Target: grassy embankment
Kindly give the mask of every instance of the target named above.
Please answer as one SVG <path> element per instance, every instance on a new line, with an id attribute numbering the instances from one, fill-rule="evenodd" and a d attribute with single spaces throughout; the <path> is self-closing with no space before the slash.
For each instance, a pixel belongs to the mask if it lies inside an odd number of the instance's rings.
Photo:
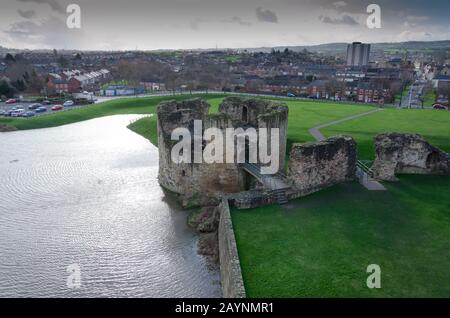
<path id="1" fill-rule="evenodd" d="M 450 153 L 450 112 L 418 109 L 385 109 L 381 112 L 376 113 L 347 122 L 322 129 L 322 133 L 326 136 L 341 135 L 339 134 L 350 135 L 356 139 L 360 158 L 369 160 L 374 158 L 373 139 L 377 134 L 384 132 L 393 132 L 416 133 L 421 134 L 434 145 Z M 294 143 L 302 143 L 315 140 L 307 131 L 313 127 L 338 119 L 369 111 L 375 108 L 371 106 L 325 103 L 285 100 L 290 108 L 289 121 L 288 141 L 289 147 Z M 156 117 L 142 119 L 133 124 L 129 128 L 149 139 L 152 143 L 157 144 L 156 129 Z M 207 100 L 211 105 L 211 113 L 217 112 L 218 106 L 223 98 L 212 98 Z"/>
<path id="2" fill-rule="evenodd" d="M 325 136 L 331 136 L 341 134 L 351 135 L 357 141 L 358 147 L 359 157 L 363 159 L 373 159 L 374 155 L 373 143 L 373 139 L 378 133 L 389 132 L 416 133 L 422 134 L 430 143 L 450 153 L 450 112 L 446 111 L 439 111 L 427 109 L 385 109 L 384 111 L 375 113 L 368 116 L 328 127 L 321 130 Z"/>
<path id="3" fill-rule="evenodd" d="M 400 183 L 388 185 L 390 192 L 368 192 L 356 184 L 351 183 L 337 186 L 294 202 L 292 209 L 287 210 L 274 206 L 243 212 L 232 211 L 248 296 L 370 296 L 446 296 L 450 295 L 448 268 L 450 247 L 448 243 L 449 232 L 448 197 L 450 182 L 448 177 L 409 176 L 402 178 Z M 420 132 L 433 143 L 446 151 L 450 151 L 450 113 L 427 110 L 403 110 L 387 109 L 382 112 L 324 129 L 324 135 L 350 134 L 359 142 L 359 151 L 363 158 L 373 157 L 372 139 L 375 134 L 386 131 Z M 172 97 L 153 97 L 147 98 L 117 100 L 67 112 L 29 119 L 0 119 L 0 123 L 12 125 L 20 129 L 53 127 L 98 117 L 119 114 L 146 114 L 155 113 L 157 104 Z M 290 108 L 288 143 L 313 141 L 307 130 L 318 125 L 373 109 L 369 106 L 285 100 Z M 366 266 L 373 263 L 382 265 L 383 281 L 381 290 L 371 291 L 365 287 Z M 156 143 L 156 116 L 136 121 L 129 128 Z M 211 112 L 216 112 L 222 96 L 206 95 L 206 99 L 212 105 Z M 174 99 L 184 99 L 192 96 L 178 96 Z"/>
<path id="4" fill-rule="evenodd" d="M 450 270 L 448 266 L 450 259 L 450 207 L 448 197 L 450 189 L 450 177 L 428 176 L 402 176 L 400 182 L 387 184 L 388 192 L 369 192 L 356 183 L 342 184 L 290 203 L 288 207 L 270 206 L 243 212 L 234 210 L 232 214 L 246 289 L 250 297 L 432 297 L 450 297 Z M 430 142 L 446 151 L 450 151 L 450 113 L 446 111 L 385 109 L 381 112 L 323 129 L 325 136 L 340 134 L 350 135 L 357 139 L 360 158 L 373 159 L 373 138 L 376 134 L 389 131 L 419 133 L 425 136 Z M 371 290 L 366 287 L 366 269 L 369 264 L 379 264 L 382 269 L 382 289 Z M 308 139 L 300 116 L 298 122 L 290 125 L 289 139 Z M 316 126 L 320 120 L 313 122 L 311 117 L 305 115 L 308 127 Z M 318 108 L 318 120 L 323 116 Z"/>
<path id="5" fill-rule="evenodd" d="M 232 210 L 232 215 L 247 294 L 251 297 L 450 297 L 450 220 L 448 195 L 450 188 L 450 177 L 428 176 L 402 176 L 399 183 L 388 184 L 388 192 L 369 192 L 356 183 L 349 183 L 336 186 L 290 203 L 288 207 L 271 206 L 245 211 Z M 369 264 L 381 265 L 381 289 L 369 289 L 366 285 L 367 274 L 366 269 Z"/>
<path id="6" fill-rule="evenodd" d="M 194 95 L 147 97 L 139 98 L 127 98 L 114 100 L 67 111 L 45 115 L 27 119 L 21 118 L 0 118 L 0 125 L 3 124 L 16 127 L 18 130 L 22 130 L 44 128 L 60 126 L 73 123 L 100 117 L 121 114 L 150 114 L 156 112 L 156 106 L 162 101 L 172 99 L 181 100 L 196 97 L 201 97 L 208 99 L 221 96 L 209 94 L 207 95 Z"/>
<path id="7" fill-rule="evenodd" d="M 373 106 L 326 103 L 321 103 L 309 101 L 296 101 L 285 99 L 280 99 L 288 104 L 289 108 L 289 124 L 288 141 L 289 147 L 292 143 L 299 142 L 301 143 L 315 140 L 309 133 L 308 129 L 324 123 L 371 110 Z M 157 144 L 156 127 L 156 117 L 142 119 L 129 126 L 130 129 L 142 135 L 156 145 Z M 210 113 L 214 113 L 218 111 L 219 105 L 223 99 L 217 97 L 206 100 L 211 104 Z"/>

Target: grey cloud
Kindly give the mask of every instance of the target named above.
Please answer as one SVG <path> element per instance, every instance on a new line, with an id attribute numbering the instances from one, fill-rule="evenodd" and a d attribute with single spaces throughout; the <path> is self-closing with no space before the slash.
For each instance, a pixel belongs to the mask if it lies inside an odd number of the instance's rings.
<path id="1" fill-rule="evenodd" d="M 274 23 L 278 23 L 278 18 L 275 12 L 274 12 L 270 10 L 264 10 L 263 8 L 259 7 L 256 10 L 256 14 L 258 21 L 263 22 Z"/>
<path id="2" fill-rule="evenodd" d="M 33 10 L 24 10 L 18 9 L 18 11 L 17 11 L 20 16 L 26 19 L 30 19 L 34 17 L 36 14 L 37 13 Z"/>
<path id="3" fill-rule="evenodd" d="M 356 21 L 356 19 L 349 15 L 343 15 L 342 17 L 338 18 L 333 18 L 326 16 L 320 16 L 319 19 L 321 21 L 324 23 L 328 24 L 343 25 L 348 25 L 350 26 L 359 25 L 358 21 Z"/>
<path id="4" fill-rule="evenodd" d="M 198 30 L 199 27 L 201 23 L 206 22 L 203 19 L 197 18 L 196 19 L 192 21 L 189 23 L 189 27 L 193 30 Z"/>
<path id="5" fill-rule="evenodd" d="M 322 0 L 314 0 L 314 2 L 317 6 L 338 11 L 342 13 L 365 13 L 368 5 L 372 3 L 378 3 L 381 1 L 375 2 L 372 0 L 346 0 L 342 1 Z M 386 0 L 381 0 L 384 1 Z"/>
<path id="6" fill-rule="evenodd" d="M 74 48 L 79 47 L 81 43 L 82 45 L 84 33 L 80 30 L 74 29 L 68 29 L 64 21 L 56 17 L 50 17 L 49 19 L 43 20 L 38 23 L 31 21 L 22 21 L 11 24 L 8 29 L 3 32 L 14 42 L 21 42 L 29 45 L 33 44 L 37 44 L 49 47 L 68 48 Z"/>
<path id="7" fill-rule="evenodd" d="M 237 16 L 233 16 L 230 21 L 232 23 L 238 24 L 244 26 L 251 26 L 251 23 L 243 20 L 243 19 Z"/>
<path id="8" fill-rule="evenodd" d="M 338 2 L 334 2 L 333 5 L 333 6 L 337 8 L 341 8 L 347 6 L 347 3 L 344 1 L 336 1 Z"/>
<path id="9" fill-rule="evenodd" d="M 48 4 L 54 11 L 61 13 L 65 13 L 66 11 L 64 7 L 60 4 L 60 1 L 56 0 L 18 0 L 16 1 L 27 3 Z"/>

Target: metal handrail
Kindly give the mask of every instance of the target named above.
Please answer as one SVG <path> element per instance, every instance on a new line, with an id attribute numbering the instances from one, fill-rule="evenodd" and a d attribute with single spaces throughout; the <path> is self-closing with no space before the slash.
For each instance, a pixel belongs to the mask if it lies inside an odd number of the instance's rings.
<path id="1" fill-rule="evenodd" d="M 374 174 L 372 169 L 370 168 L 361 161 L 358 160 L 357 162 L 357 166 L 362 169 L 362 171 L 366 173 L 370 176 L 373 177 Z"/>

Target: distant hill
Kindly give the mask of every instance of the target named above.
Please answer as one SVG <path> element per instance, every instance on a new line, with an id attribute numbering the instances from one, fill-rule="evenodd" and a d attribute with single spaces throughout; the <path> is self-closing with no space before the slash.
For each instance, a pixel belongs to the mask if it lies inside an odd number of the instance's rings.
<path id="1" fill-rule="evenodd" d="M 8 53 L 17 53 L 20 51 L 16 49 L 11 49 L 0 46 L 0 57 L 2 57 Z"/>
<path id="2" fill-rule="evenodd" d="M 446 41 L 432 41 L 428 42 L 424 41 L 416 41 L 393 43 L 372 43 L 372 51 L 400 51 L 404 50 L 413 51 L 443 50 L 450 50 L 450 40 Z M 301 51 L 305 49 L 309 51 L 316 52 L 329 53 L 346 52 L 347 47 L 348 43 L 328 43 L 330 44 L 325 44 L 310 46 L 285 46 L 273 47 L 250 48 L 246 50 L 256 52 L 269 52 L 273 49 L 278 50 L 283 50 L 287 48 L 294 51 Z"/>
<path id="3" fill-rule="evenodd" d="M 450 40 L 444 41 L 415 41 L 392 43 L 372 43 L 372 52 L 377 51 L 401 51 L 405 50 L 412 51 L 423 51 L 446 50 L 450 50 Z M 287 48 L 290 50 L 299 52 L 305 49 L 312 52 L 316 52 L 328 54 L 345 54 L 348 43 L 330 43 L 326 44 L 305 46 L 282 46 L 270 47 L 248 48 L 244 49 L 250 52 L 271 52 L 273 49 L 282 51 Z M 49 52 L 53 51 L 48 49 L 36 50 L 24 50 L 7 48 L 0 46 L 0 56 L 4 55 L 7 53 L 17 53 L 26 51 L 43 52 Z M 67 54 L 71 54 L 84 51 L 80 50 L 58 50 L 59 53 Z M 191 49 L 186 51 L 193 51 L 202 52 L 215 51 L 218 49 Z M 173 52 L 178 50 L 151 50 L 147 52 L 161 53 L 166 52 Z M 83 52 L 99 53 L 104 52 L 100 50 L 93 51 L 85 51 Z M 229 50 L 227 49 L 235 50 L 235 48 L 221 49 L 219 51 Z M 118 52 L 136 52 L 132 50 L 126 51 L 115 51 Z"/>

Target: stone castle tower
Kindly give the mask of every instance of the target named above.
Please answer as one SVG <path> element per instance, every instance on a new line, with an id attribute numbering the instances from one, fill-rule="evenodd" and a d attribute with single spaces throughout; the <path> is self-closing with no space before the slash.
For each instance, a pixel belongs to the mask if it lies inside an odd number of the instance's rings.
<path id="1" fill-rule="evenodd" d="M 222 131 L 224 136 L 226 128 L 267 128 L 270 132 L 270 128 L 279 128 L 279 143 L 280 147 L 279 162 L 280 171 L 284 169 L 287 142 L 288 108 L 285 104 L 264 100 L 235 97 L 227 97 L 219 107 L 219 114 L 209 114 L 209 104 L 202 100 L 198 99 L 179 102 L 175 101 L 163 102 L 158 107 L 159 183 L 166 189 L 178 195 L 184 206 L 193 206 L 217 203 L 221 196 L 225 194 L 236 193 L 258 187 L 258 182 L 236 163 L 173 163 L 171 156 L 172 147 L 178 142 L 171 140 L 171 134 L 175 128 L 187 128 L 194 137 L 194 120 L 201 120 L 203 124 L 203 130 L 210 128 L 216 128 Z M 191 155 L 194 156 L 194 148 Z"/>

